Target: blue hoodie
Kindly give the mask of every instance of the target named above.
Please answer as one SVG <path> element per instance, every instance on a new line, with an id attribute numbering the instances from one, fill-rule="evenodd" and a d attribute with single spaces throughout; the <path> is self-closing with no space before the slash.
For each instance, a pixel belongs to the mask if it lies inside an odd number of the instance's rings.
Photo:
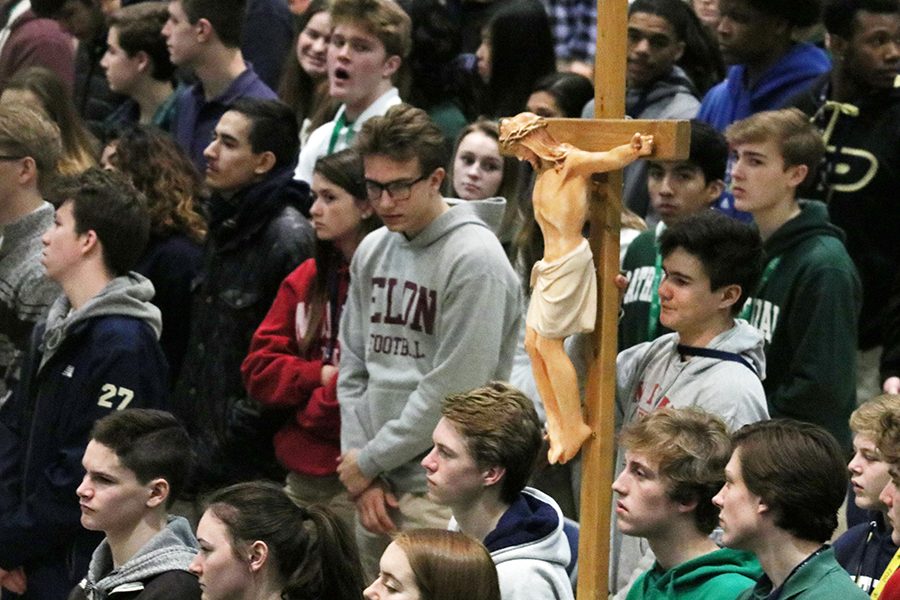
<path id="1" fill-rule="evenodd" d="M 808 43 L 797 43 L 776 63 L 769 68 L 749 90 L 745 85 L 745 65 L 735 65 L 729 69 L 726 80 L 711 88 L 702 101 L 697 118 L 708 123 L 722 133 L 730 123 L 762 111 L 782 108 L 796 95 L 804 91 L 817 77 L 830 70 L 830 62 L 825 52 L 817 47 Z"/>

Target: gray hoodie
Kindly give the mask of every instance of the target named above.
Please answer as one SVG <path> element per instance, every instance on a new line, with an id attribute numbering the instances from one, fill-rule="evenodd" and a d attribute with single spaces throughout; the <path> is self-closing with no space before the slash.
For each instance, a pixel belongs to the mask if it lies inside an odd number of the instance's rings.
<path id="1" fill-rule="evenodd" d="M 143 589 L 146 582 L 163 573 L 174 571 L 187 571 L 189 565 L 198 552 L 198 543 L 187 520 L 178 516 L 170 516 L 164 529 L 149 540 L 133 557 L 118 567 L 114 569 L 111 550 L 105 538 L 94 552 L 87 575 L 78 585 L 84 597 L 94 600 L 103 600 L 112 594 L 138 591 Z M 183 595 L 171 588 L 169 597 L 175 600 L 182 598 L 193 598 L 199 596 L 199 583 Z"/>
<path id="2" fill-rule="evenodd" d="M 431 447 L 431 434 L 439 419 L 442 399 L 449 394 L 466 391 L 496 379 L 509 378 L 521 309 L 521 287 L 495 234 L 480 217 L 484 214 L 492 221 L 502 214 L 502 198 L 487 201 L 447 202 L 453 206 L 412 239 L 383 227 L 367 236 L 357 249 L 351 264 L 351 282 L 340 326 L 341 365 L 337 391 L 341 407 L 341 449 L 360 449 L 359 467 L 366 476 L 385 475 L 398 492 L 425 492 L 425 473 L 417 459 Z"/>
<path id="3" fill-rule="evenodd" d="M 617 360 L 617 424 L 629 423 L 641 415 L 666 406 L 681 408 L 691 406 L 698 407 L 723 419 L 730 430 L 735 430 L 746 424 L 768 419 L 767 403 L 761 381 L 765 376 L 765 360 L 762 335 L 744 320 L 736 319 L 733 327 L 714 338 L 706 347 L 741 355 L 754 369 L 737 362 L 698 356 L 683 356 L 678 352 L 679 333 L 670 333 L 652 341 L 636 345 L 619 353 Z M 614 511 L 612 521 L 612 542 L 610 567 L 612 592 L 619 591 L 652 563 L 652 554 L 641 558 L 650 551 L 644 539 L 622 535 L 617 529 Z M 618 451 L 616 473 L 621 472 L 624 464 L 624 453 Z"/>
<path id="4" fill-rule="evenodd" d="M 110 315 L 135 317 L 144 321 L 153 329 L 158 340 L 162 329 L 161 313 L 157 307 L 150 303 L 155 293 L 153 286 L 149 279 L 135 272 L 112 279 L 99 293 L 77 310 L 73 310 L 68 298 L 63 294 L 53 304 L 50 308 L 42 341 L 43 347 L 41 367 L 52 357 L 73 326 L 87 319 L 99 316 Z"/>
<path id="5" fill-rule="evenodd" d="M 668 334 L 653 341 L 639 344 L 620 352 L 617 358 L 617 424 L 628 423 L 639 414 L 644 414 L 665 406 L 679 407 L 694 406 L 721 417 L 732 430 L 748 423 L 768 419 L 767 403 L 761 381 L 765 375 L 765 360 L 762 335 L 745 321 L 738 319 L 733 327 L 714 338 L 706 347 L 740 355 L 753 366 L 754 371 L 740 363 L 698 356 L 682 357 L 678 351 L 679 337 L 677 333 Z"/>
<path id="6" fill-rule="evenodd" d="M 626 92 L 626 114 L 636 119 L 693 119 L 697 114 L 700 107 L 699 95 L 687 74 L 679 66 L 674 66 L 668 75 L 654 82 L 646 88 L 629 88 Z M 651 210 L 647 185 L 647 163 L 642 159 L 624 168 L 623 201 L 626 206 L 641 216 L 647 216 L 648 225 L 652 227 L 658 220 L 658 215 L 648 214 Z M 593 118 L 594 104 L 593 99 L 583 108 L 582 118 Z"/>

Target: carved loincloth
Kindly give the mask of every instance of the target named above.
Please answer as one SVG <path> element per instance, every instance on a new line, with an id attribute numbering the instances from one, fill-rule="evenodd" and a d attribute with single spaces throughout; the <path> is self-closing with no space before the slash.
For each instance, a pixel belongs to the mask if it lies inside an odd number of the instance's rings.
<path id="1" fill-rule="evenodd" d="M 576 333 L 590 332 L 594 329 L 596 316 L 596 276 L 590 248 L 587 240 L 583 240 L 577 247 L 565 255 L 553 261 L 539 260 L 534 266 L 531 273 L 532 294 L 526 318 L 526 325 L 545 338 L 560 339 Z"/>

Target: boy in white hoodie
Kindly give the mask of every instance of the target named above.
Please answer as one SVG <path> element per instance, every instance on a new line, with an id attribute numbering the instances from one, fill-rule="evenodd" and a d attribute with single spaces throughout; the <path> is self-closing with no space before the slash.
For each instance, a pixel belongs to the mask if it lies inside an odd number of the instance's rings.
<path id="1" fill-rule="evenodd" d="M 761 381 L 765 374 L 763 339 L 758 331 L 736 316 L 761 276 L 763 257 L 761 239 L 755 229 L 715 211 L 703 211 L 675 222 L 660 236 L 663 275 L 658 291 L 660 323 L 674 331 L 653 341 L 639 344 L 620 353 L 617 359 L 617 423 L 621 427 L 659 408 L 695 406 L 722 418 L 730 430 L 768 418 L 766 399 Z M 637 562 L 641 555 L 650 556 L 646 544 L 640 547 L 640 538 L 626 538 L 614 527 L 612 533 L 611 573 L 614 591 L 624 590 L 636 572 L 644 570 Z M 617 473 L 624 467 L 624 457 L 621 451 L 617 461 Z"/>
<path id="2" fill-rule="evenodd" d="M 493 382 L 485 386 L 464 393 L 448 396 L 443 402 L 442 417 L 432 435 L 434 446 L 422 462 L 427 478 L 429 498 L 451 509 L 453 516 L 449 527 L 473 536 L 484 543 L 497 567 L 502 600 L 523 600 L 538 599 L 569 600 L 574 597 L 568 570 L 573 562 L 572 549 L 564 530 L 564 520 L 560 508 L 551 497 L 526 485 L 542 448 L 542 430 L 532 400 L 507 383 Z"/>

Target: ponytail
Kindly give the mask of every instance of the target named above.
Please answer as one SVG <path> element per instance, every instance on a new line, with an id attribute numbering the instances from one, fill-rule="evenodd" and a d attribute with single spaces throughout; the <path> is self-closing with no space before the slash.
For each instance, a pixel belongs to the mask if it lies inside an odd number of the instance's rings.
<path id="1" fill-rule="evenodd" d="M 281 597 L 285 600 L 320 600 L 326 597 L 335 600 L 359 600 L 364 584 L 355 542 L 346 525 L 329 509 L 320 506 L 300 507 L 293 503 L 280 486 L 269 482 L 249 482 L 234 485 L 215 492 L 208 501 L 208 509 L 226 526 L 234 547 L 259 541 L 267 544 L 272 562 L 271 571 L 279 580 L 282 590 Z"/>

